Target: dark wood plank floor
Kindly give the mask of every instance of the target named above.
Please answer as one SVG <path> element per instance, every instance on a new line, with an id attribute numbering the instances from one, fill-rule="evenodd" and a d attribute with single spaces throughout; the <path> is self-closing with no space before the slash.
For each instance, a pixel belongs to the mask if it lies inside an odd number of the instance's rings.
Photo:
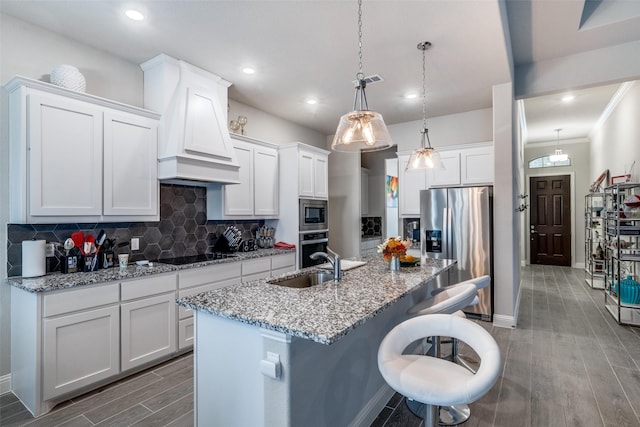
<path id="1" fill-rule="evenodd" d="M 486 322 L 479 322 L 494 336 L 500 347 L 503 358 L 503 372 L 493 389 L 480 400 L 471 404 L 472 416 L 465 426 L 528 427 L 623 426 L 640 426 L 640 328 L 619 326 L 604 308 L 602 291 L 591 289 L 584 283 L 584 271 L 565 267 L 531 266 L 522 269 L 522 287 L 518 329 L 497 328 Z M 5 426 L 144 426 L 166 426 L 177 427 L 193 425 L 193 406 L 192 353 L 60 405 L 49 414 L 34 420 L 12 394 L 0 395 L 0 425 Z M 372 427 L 419 427 L 423 422 L 407 410 L 403 397 L 396 394 L 378 416 Z M 462 353 L 469 352 L 463 345 Z"/>

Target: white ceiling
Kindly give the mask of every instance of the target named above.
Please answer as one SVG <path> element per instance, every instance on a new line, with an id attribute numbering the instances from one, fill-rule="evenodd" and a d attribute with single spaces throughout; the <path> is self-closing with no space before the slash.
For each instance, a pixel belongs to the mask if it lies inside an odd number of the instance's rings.
<path id="1" fill-rule="evenodd" d="M 230 95 L 233 99 L 327 134 L 334 133 L 339 117 L 353 107 L 353 81 L 358 70 L 357 43 L 357 4 L 356 0 L 222 1 L 185 0 L 181 1 L 117 0 L 63 1 L 0 0 L 1 12 L 49 29 L 136 63 L 141 63 L 160 53 L 165 53 L 216 73 L 232 83 Z M 430 41 L 434 45 L 427 53 L 427 117 L 491 107 L 491 86 L 511 80 L 509 61 L 498 0 L 365 0 L 363 7 L 363 70 L 365 75 L 380 74 L 385 80 L 367 87 L 369 107 L 383 115 L 388 125 L 422 118 L 421 99 L 405 100 L 405 93 L 421 91 L 421 52 L 415 47 L 419 41 Z M 579 0 L 507 0 L 508 20 L 515 65 L 552 58 L 640 39 L 640 21 L 631 7 L 612 13 L 610 5 L 628 3 L 622 0 L 599 0 L 587 19 L 583 18 L 583 2 Z M 525 101 L 528 129 L 532 140 L 542 140 L 542 134 L 558 128 L 571 127 L 559 121 L 557 111 L 537 101 Z M 591 121 L 603 107 L 604 100 L 615 88 L 597 90 L 597 96 L 580 91 L 574 114 Z M 122 11 L 131 5 L 139 8 L 148 18 L 141 24 L 123 18 Z M 257 69 L 256 75 L 248 76 L 240 71 L 246 65 Z M 318 104 L 312 107 L 304 102 L 309 97 L 318 98 Z M 589 113 L 585 103 L 597 99 Z M 607 9 L 605 18 L 600 17 L 598 11 Z M 580 20 L 586 21 L 580 31 Z M 544 122 L 554 118 L 554 124 Z"/>

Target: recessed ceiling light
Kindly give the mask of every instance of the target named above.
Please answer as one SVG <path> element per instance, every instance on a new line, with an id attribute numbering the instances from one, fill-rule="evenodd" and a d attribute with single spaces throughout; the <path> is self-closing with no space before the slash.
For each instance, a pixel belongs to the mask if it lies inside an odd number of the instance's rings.
<path id="1" fill-rule="evenodd" d="M 419 96 L 415 93 L 409 93 L 405 95 L 405 98 L 408 99 L 415 99 Z"/>
<path id="2" fill-rule="evenodd" d="M 243 73 L 250 75 L 255 73 L 255 69 L 248 67 L 246 67 L 242 69 Z"/>
<path id="3" fill-rule="evenodd" d="M 565 102 L 570 102 L 574 100 L 575 98 L 575 96 L 573 95 L 566 95 L 562 97 L 562 101 Z"/>
<path id="4" fill-rule="evenodd" d="M 136 10 L 130 9 L 125 12 L 125 15 L 129 18 L 135 21 L 140 21 L 144 20 L 144 15 L 140 12 Z"/>
<path id="5" fill-rule="evenodd" d="M 314 105 L 317 104 L 317 100 L 312 98 L 306 100 L 306 103 L 310 105 Z"/>

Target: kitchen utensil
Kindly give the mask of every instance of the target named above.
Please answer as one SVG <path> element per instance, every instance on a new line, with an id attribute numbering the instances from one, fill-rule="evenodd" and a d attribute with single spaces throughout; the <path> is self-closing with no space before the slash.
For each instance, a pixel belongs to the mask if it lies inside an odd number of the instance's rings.
<path id="1" fill-rule="evenodd" d="M 66 252 L 66 254 L 65 254 L 68 258 L 69 254 L 69 252 L 75 245 L 75 244 L 72 238 L 67 238 L 64 243 L 64 246 L 63 246 Z"/>
<path id="2" fill-rule="evenodd" d="M 103 229 L 99 233 L 96 243 L 95 255 L 92 261 L 91 270 L 94 271 L 96 266 L 100 250 L 106 238 L 106 235 Z"/>
<path id="3" fill-rule="evenodd" d="M 84 255 L 83 248 L 83 244 L 85 240 L 84 232 L 78 231 L 80 232 L 76 232 L 72 233 L 71 238 L 73 241 L 75 245 L 80 251 L 82 255 Z"/>

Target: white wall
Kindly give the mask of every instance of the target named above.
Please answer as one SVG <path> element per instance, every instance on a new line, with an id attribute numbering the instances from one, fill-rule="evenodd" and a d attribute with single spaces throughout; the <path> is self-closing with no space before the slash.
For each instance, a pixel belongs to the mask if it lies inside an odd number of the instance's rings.
<path id="1" fill-rule="evenodd" d="M 399 211 L 398 207 L 392 208 L 386 206 L 385 213 L 386 214 L 385 221 L 386 226 L 384 236 L 385 238 L 397 236 L 399 235 Z M 398 177 L 398 163 L 397 159 L 387 159 L 385 162 L 385 175 L 388 175 Z M 386 205 L 386 199 L 385 201 L 385 207 Z"/>
<path id="2" fill-rule="evenodd" d="M 386 205 L 385 196 L 385 183 L 386 169 L 385 165 L 387 159 L 397 160 L 396 147 L 394 146 L 388 149 L 374 152 L 361 154 L 361 166 L 368 169 L 369 173 L 368 191 L 369 213 L 365 216 L 374 217 L 383 217 L 384 223 L 385 209 Z"/>
<path id="3" fill-rule="evenodd" d="M 604 170 L 609 169 L 612 176 L 620 175 L 629 170 L 633 161 L 636 161 L 632 178 L 632 182 L 640 182 L 640 82 L 635 81 L 601 127 L 593 132 L 591 136 L 590 159 L 590 181 L 593 182 Z"/>
<path id="4" fill-rule="evenodd" d="M 230 99 L 229 102 L 229 120 L 235 119 L 240 115 L 246 116 L 248 120 L 245 130 L 245 135 L 250 137 L 280 145 L 295 142 L 301 142 L 321 148 L 326 148 L 326 136 L 316 131 L 306 128 L 265 112 Z"/>
<path id="5" fill-rule="evenodd" d="M 519 233 L 520 221 L 514 210 L 517 205 L 517 196 L 519 189 L 517 181 L 518 154 L 518 146 L 512 142 L 516 140 L 514 129 L 514 110 L 513 85 L 509 83 L 493 86 L 494 175 L 494 312 L 494 324 L 501 326 L 515 326 L 517 319 L 518 294 L 520 281 L 519 256 Z"/>
<path id="6" fill-rule="evenodd" d="M 437 117 L 427 118 L 427 125 L 429 132 L 429 137 L 433 147 L 436 148 L 457 145 L 487 142 L 493 140 L 493 108 L 488 108 L 461 113 Z M 421 140 L 420 131 L 423 125 L 421 120 L 387 126 L 393 141 L 397 146 L 398 152 L 415 150 L 419 145 Z"/>

